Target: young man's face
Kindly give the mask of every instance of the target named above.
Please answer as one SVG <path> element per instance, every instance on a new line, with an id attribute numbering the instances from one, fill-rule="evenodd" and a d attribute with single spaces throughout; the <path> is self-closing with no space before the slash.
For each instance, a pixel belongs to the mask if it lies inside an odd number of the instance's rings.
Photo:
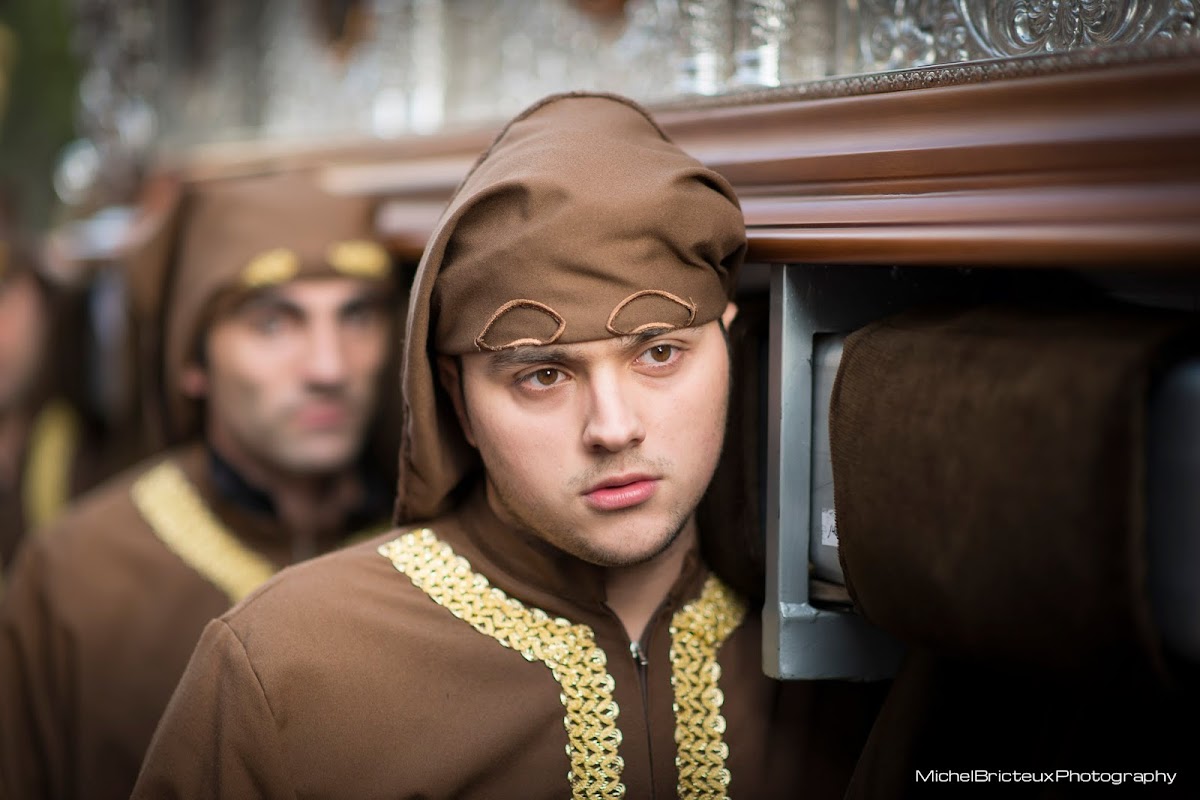
<path id="1" fill-rule="evenodd" d="M 489 502 L 503 519 L 528 529 L 566 552 L 601 566 L 626 566 L 645 562 L 662 552 L 693 519 L 694 510 L 712 478 L 722 446 L 729 391 L 729 361 L 725 337 L 716 321 L 698 328 L 675 330 L 655 335 L 466 355 L 461 358 L 461 392 L 453 359 L 439 360 L 444 382 L 455 400 L 469 441 L 479 450 L 487 473 Z M 736 310 L 731 304 L 724 315 L 730 322 Z"/>
<path id="2" fill-rule="evenodd" d="M 205 345 L 206 365 L 190 365 L 183 374 L 183 388 L 189 395 L 206 399 L 207 436 L 226 457 L 251 458 L 264 467 L 302 475 L 317 475 L 340 471 L 355 461 L 375 407 L 379 373 L 387 357 L 391 323 L 379 285 L 358 279 L 301 279 L 258 292 L 210 324 Z"/>
<path id="3" fill-rule="evenodd" d="M 46 326 L 44 299 L 35 279 L 27 273 L 17 273 L 0 282 L 0 414 L 9 411 L 22 401 L 32 386 L 45 348 Z"/>

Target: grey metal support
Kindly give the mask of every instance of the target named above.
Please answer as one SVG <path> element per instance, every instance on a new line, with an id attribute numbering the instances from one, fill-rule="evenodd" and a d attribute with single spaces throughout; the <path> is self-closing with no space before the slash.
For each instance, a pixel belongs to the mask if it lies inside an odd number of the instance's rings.
<path id="1" fill-rule="evenodd" d="M 772 267 L 771 288 L 768 396 L 767 592 L 764 613 L 764 669 L 771 676 L 784 679 L 831 679 L 872 680 L 893 676 L 904 651 L 897 642 L 852 612 L 818 608 L 809 601 L 809 557 L 813 512 L 812 498 L 814 465 L 814 335 L 852 330 L 902 305 L 921 288 L 888 269 L 830 268 L 782 265 Z"/>

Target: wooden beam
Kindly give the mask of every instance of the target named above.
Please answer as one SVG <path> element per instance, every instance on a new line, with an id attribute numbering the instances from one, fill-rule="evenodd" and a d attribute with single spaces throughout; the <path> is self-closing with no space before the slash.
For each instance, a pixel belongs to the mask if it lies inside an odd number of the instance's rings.
<path id="1" fill-rule="evenodd" d="M 752 260 L 796 263 L 988 266 L 1129 267 L 1200 265 L 1200 53 L 1194 48 L 1160 58 L 1071 61 L 1072 68 L 1037 71 L 1035 59 L 998 63 L 990 80 L 986 68 L 946 67 L 909 73 L 913 88 L 896 88 L 895 78 L 885 91 L 791 99 L 785 94 L 661 110 L 655 115 L 677 144 L 730 179 L 744 205 Z M 417 258 L 442 206 L 490 139 L 492 128 L 423 143 L 393 143 L 393 154 L 328 169 L 328 182 L 340 191 L 375 195 L 381 200 L 380 229 L 402 256 Z M 955 84 L 954 75 L 983 76 Z"/>

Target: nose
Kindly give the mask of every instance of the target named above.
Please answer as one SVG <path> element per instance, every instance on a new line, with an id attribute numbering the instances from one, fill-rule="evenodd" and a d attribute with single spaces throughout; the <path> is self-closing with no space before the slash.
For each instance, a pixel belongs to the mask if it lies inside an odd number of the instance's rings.
<path id="1" fill-rule="evenodd" d="M 305 364 L 306 377 L 311 384 L 325 386 L 338 385 L 345 381 L 347 374 L 348 362 L 341 333 L 335 325 L 317 324 L 311 329 L 309 338 Z"/>
<path id="2" fill-rule="evenodd" d="M 583 433 L 583 444 L 590 450 L 616 453 L 641 443 L 645 438 L 645 429 L 630 387 L 624 385 L 618 374 L 601 374 L 592 376 L 586 396 L 588 405 Z"/>

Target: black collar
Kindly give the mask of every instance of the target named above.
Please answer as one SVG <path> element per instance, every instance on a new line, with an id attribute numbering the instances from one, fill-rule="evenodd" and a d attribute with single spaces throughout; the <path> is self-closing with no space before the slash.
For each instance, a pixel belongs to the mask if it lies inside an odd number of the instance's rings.
<path id="1" fill-rule="evenodd" d="M 249 482 L 223 457 L 210 444 L 206 444 L 209 460 L 210 476 L 216 491 L 222 498 L 241 508 L 277 519 L 277 510 L 270 495 Z M 364 490 L 362 502 L 346 516 L 345 526 L 348 531 L 355 531 L 389 517 L 392 500 L 391 491 L 377 472 L 360 463 L 357 468 L 358 477 Z"/>

